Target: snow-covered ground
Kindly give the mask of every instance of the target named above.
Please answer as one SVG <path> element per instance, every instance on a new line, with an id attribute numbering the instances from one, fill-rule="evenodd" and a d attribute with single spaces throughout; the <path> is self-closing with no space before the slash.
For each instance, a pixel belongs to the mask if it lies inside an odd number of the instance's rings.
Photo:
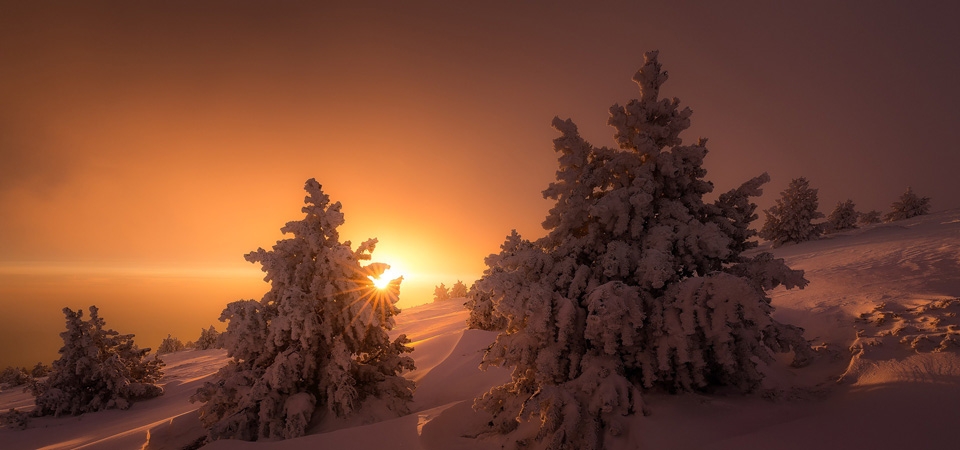
<path id="1" fill-rule="evenodd" d="M 164 389 L 164 395 L 154 399 L 136 403 L 129 410 L 109 410 L 72 417 L 47 417 L 31 419 L 27 430 L 0 429 L 0 449 L 127 449 L 140 448 L 147 439 L 148 433 L 179 417 L 191 414 L 198 407 L 187 400 L 205 379 L 214 374 L 226 361 L 226 350 L 205 350 L 201 351 L 184 351 L 166 355 L 162 358 L 166 363 L 165 376 L 161 383 Z M 11 389 L 0 392 L 0 411 L 6 411 L 13 407 L 20 409 L 31 409 L 33 397 L 19 389 Z"/>
<path id="2" fill-rule="evenodd" d="M 791 267 L 805 270 L 810 284 L 805 290 L 777 290 L 772 294 L 777 319 L 805 327 L 807 338 L 821 346 L 821 358 L 807 368 L 769 367 L 765 389 L 750 397 L 723 393 L 674 395 L 649 393 L 644 396 L 651 415 L 633 418 L 626 445 L 650 449 L 851 449 L 955 448 L 960 439 L 960 328 L 960 209 L 887 224 L 881 224 L 775 250 Z M 369 423 L 362 417 L 340 421 L 322 421 L 307 437 L 277 442 L 218 441 L 205 449 L 294 449 L 315 447 L 345 449 L 500 449 L 502 442 L 469 437 L 488 418 L 471 410 L 472 398 L 509 378 L 506 369 L 477 370 L 482 350 L 493 341 L 494 333 L 464 329 L 466 314 L 459 299 L 412 307 L 399 315 L 396 333 L 406 333 L 413 341 L 418 369 L 406 375 L 418 383 L 411 415 Z M 193 412 L 197 406 L 187 400 L 199 384 L 227 360 L 223 351 L 186 351 L 166 356 L 164 396 L 135 404 L 129 411 L 106 411 L 74 417 L 32 419 L 27 430 L 0 429 L 0 447 L 7 449 L 33 448 L 150 449 L 182 448 L 203 435 Z M 29 408 L 33 399 L 16 389 L 0 392 L 0 410 Z"/>

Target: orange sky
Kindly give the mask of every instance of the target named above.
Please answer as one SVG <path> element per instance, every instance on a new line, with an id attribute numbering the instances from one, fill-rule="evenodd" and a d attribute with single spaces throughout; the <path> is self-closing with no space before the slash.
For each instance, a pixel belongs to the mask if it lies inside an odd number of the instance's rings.
<path id="1" fill-rule="evenodd" d="M 334 200 L 342 201 L 347 221 L 340 234 L 356 244 L 372 236 L 381 239 L 375 256 L 408 272 L 401 294 L 402 307 L 431 300 L 434 284 L 474 281 L 511 228 L 534 239 L 549 206 L 540 196 L 557 169 L 549 123 L 554 115 L 573 118 L 587 138 L 599 145 L 613 142 L 605 123 L 609 106 L 637 96 L 631 78 L 647 49 L 658 49 L 671 78 L 664 90 L 695 110 L 686 140 L 709 137 L 708 176 L 723 191 L 766 170 L 774 178 L 760 204 L 767 207 L 792 178 L 805 175 L 819 191 L 823 211 L 850 197 L 863 209 L 885 209 L 908 185 L 933 199 L 934 210 L 960 207 L 956 180 L 960 110 L 960 36 L 948 6 L 881 5 L 865 10 L 860 2 L 808 2 L 800 9 L 750 2 L 729 5 L 682 2 L 651 6 L 605 2 L 603 7 L 491 3 L 464 6 L 446 2 L 389 2 L 363 7 L 306 6 L 298 2 L 183 2 L 157 4 L 0 2 L 0 308 L 0 365 L 54 359 L 64 306 L 80 308 L 96 302 L 111 328 L 136 333 L 142 346 L 155 347 L 168 332 L 188 340 L 215 321 L 226 301 L 260 297 L 266 289 L 258 269 L 242 260 L 243 253 L 274 244 L 285 221 L 299 219 L 305 179 L 315 177 Z M 20 343 L 24 336 L 45 342 L 39 349 Z"/>

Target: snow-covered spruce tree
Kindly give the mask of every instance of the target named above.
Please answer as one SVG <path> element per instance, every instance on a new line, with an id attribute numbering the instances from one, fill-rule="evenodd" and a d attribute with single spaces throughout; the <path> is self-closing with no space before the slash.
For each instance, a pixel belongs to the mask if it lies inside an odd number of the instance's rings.
<path id="1" fill-rule="evenodd" d="M 919 197 L 912 191 L 912 187 L 908 187 L 907 191 L 901 195 L 900 199 L 891 205 L 891 211 L 884 216 L 884 221 L 889 222 L 911 218 L 916 216 L 928 214 L 930 209 L 930 197 Z"/>
<path id="2" fill-rule="evenodd" d="M 150 348 L 139 349 L 134 343 L 132 334 L 121 334 L 105 327 L 105 321 L 99 317 L 97 307 L 90 306 L 90 319 L 84 322 L 81 309 L 75 312 L 68 308 L 62 309 L 66 316 L 66 330 L 60 334 L 65 344 L 59 351 L 61 357 L 54 362 L 46 380 L 34 384 L 33 389 L 36 396 L 36 414 L 41 415 L 73 415 L 113 408 L 128 409 L 134 401 L 160 396 L 163 391 L 157 384 L 162 375 L 163 362 L 156 358 L 147 359 Z"/>
<path id="3" fill-rule="evenodd" d="M 533 246 L 530 242 L 521 239 L 516 230 L 512 230 L 505 243 L 501 245 L 501 253 L 489 255 L 484 261 L 487 266 L 482 277 L 472 285 L 467 302 L 463 304 L 469 312 L 467 323 L 468 328 L 492 331 L 503 331 L 507 323 L 506 319 L 495 306 L 492 283 L 499 283 L 500 278 L 504 277 L 505 267 L 501 262 L 505 259 L 515 256 L 517 251 L 522 251 L 528 246 Z M 489 280 L 499 280 L 494 282 Z"/>
<path id="4" fill-rule="evenodd" d="M 224 343 L 232 360 L 216 375 L 217 381 L 206 383 L 191 399 L 204 402 L 200 409 L 200 417 L 211 439 L 232 438 L 247 440 L 291 438 L 303 435 L 318 412 L 326 411 L 342 418 L 364 407 L 379 409 L 380 405 L 397 413 L 404 413 L 412 396 L 413 383 L 400 375 L 401 371 L 414 369 L 413 359 L 403 354 L 412 351 L 404 334 L 391 342 L 386 332 L 393 327 L 401 278 L 392 281 L 386 290 L 377 289 L 369 277 L 378 277 L 390 266 L 380 263 L 361 264 L 370 259 L 377 240 L 368 240 L 353 250 L 349 241 L 341 243 L 337 229 L 344 221 L 340 202 L 332 203 L 316 180 L 306 181 L 305 218 L 287 223 L 280 231 L 293 236 L 276 243 L 271 251 L 259 249 L 244 256 L 249 261 L 261 264 L 271 288 L 260 301 L 244 300 L 229 303 L 219 320 L 228 322 Z"/>
<path id="5" fill-rule="evenodd" d="M 168 336 L 162 340 L 161 344 L 158 347 L 157 354 L 166 354 L 181 351 L 185 349 L 186 347 L 180 339 L 168 334 Z"/>
<path id="6" fill-rule="evenodd" d="M 51 370 L 51 366 L 41 363 L 43 362 L 38 362 L 31 370 L 30 377 L 37 378 L 41 378 L 48 375 Z"/>
<path id="7" fill-rule="evenodd" d="M 600 449 L 625 431 L 621 417 L 642 411 L 642 389 L 685 391 L 727 385 L 746 390 L 756 388 L 761 380 L 760 362 L 771 362 L 773 353 L 794 350 L 796 365 L 801 365 L 813 354 L 798 328 L 771 319 L 772 306 L 764 291 L 782 284 L 789 288 L 806 285 L 802 272 L 791 270 L 767 252 L 748 259 L 739 252 L 754 245 L 747 241 L 755 207 L 749 201 L 767 177 L 751 180 L 710 205 L 702 199 L 713 187 L 704 178 L 705 140 L 684 147 L 678 135 L 689 126 L 690 109 L 679 109 L 679 99 L 659 99 L 659 89 L 667 77 L 653 51 L 634 78 L 640 88 L 640 99 L 611 109 L 610 120 L 619 148 L 595 147 L 582 139 L 572 121 L 555 118 L 553 125 L 562 135 L 554 141 L 560 159 L 557 180 L 544 191 L 545 198 L 557 201 L 543 224 L 549 234 L 533 243 L 512 232 L 498 254 L 487 257 L 488 268 L 474 290 L 489 295 L 497 313 L 503 316 L 507 326 L 485 354 L 482 365 L 512 367 L 512 380 L 480 397 L 474 406 L 492 413 L 491 431 L 510 434 L 517 443 L 538 439 L 545 448 Z M 539 423 L 537 436 L 524 436 L 519 424 L 527 419 Z"/>
<path id="8" fill-rule="evenodd" d="M 31 374 L 25 368 L 13 366 L 7 366 L 0 374 L 0 388 L 9 387 L 21 386 L 30 382 L 32 378 Z"/>
<path id="9" fill-rule="evenodd" d="M 764 211 L 766 218 L 765 222 L 759 233 L 761 238 L 771 241 L 774 247 L 778 247 L 786 243 L 798 243 L 817 238 L 822 234 L 822 224 L 814 224 L 813 220 L 825 217 L 818 210 L 818 190 L 809 187 L 809 182 L 803 177 L 792 180 L 787 189 L 781 192 L 781 198 L 776 200 L 776 205 Z"/>
<path id="10" fill-rule="evenodd" d="M 827 221 L 824 226 L 824 231 L 828 233 L 833 233 L 858 228 L 857 225 L 859 214 L 855 209 L 855 205 L 853 201 L 849 199 L 843 202 L 838 202 L 835 208 L 827 218 Z"/>
<path id="11" fill-rule="evenodd" d="M 492 331 L 502 331 L 506 324 L 505 319 L 495 310 L 490 293 L 474 289 L 470 289 L 467 299 L 463 306 L 470 312 L 466 322 L 467 327 L 471 329 L 478 329 Z"/>
<path id="12" fill-rule="evenodd" d="M 457 281 L 452 287 L 449 294 L 450 298 L 466 298 L 467 294 L 467 288 L 465 284 L 461 280 L 457 280 Z"/>
<path id="13" fill-rule="evenodd" d="M 450 293 L 448 288 L 442 283 L 435 287 L 434 297 L 434 301 L 439 301 L 446 300 L 450 298 Z"/>
<path id="14" fill-rule="evenodd" d="M 223 340 L 221 332 L 220 334 L 212 325 L 207 329 L 201 329 L 200 335 L 195 344 L 195 348 L 198 350 L 203 350 L 219 348 L 223 348 Z"/>
<path id="15" fill-rule="evenodd" d="M 7 428 L 19 430 L 25 430 L 27 427 L 31 417 L 30 413 L 18 410 L 14 408 L 10 408 L 7 412 L 0 412 L 0 428 Z"/>
<path id="16" fill-rule="evenodd" d="M 876 210 L 872 210 L 867 212 L 862 212 L 858 214 L 858 223 L 861 225 L 867 225 L 874 224 L 882 222 L 881 216 L 881 212 Z"/>

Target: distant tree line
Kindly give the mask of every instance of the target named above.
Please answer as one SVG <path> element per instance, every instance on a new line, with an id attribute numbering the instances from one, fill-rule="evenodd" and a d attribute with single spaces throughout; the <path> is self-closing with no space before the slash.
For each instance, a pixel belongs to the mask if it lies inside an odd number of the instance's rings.
<path id="1" fill-rule="evenodd" d="M 201 329 L 200 335 L 196 341 L 190 341 L 183 343 L 179 338 L 169 335 L 161 341 L 157 351 L 158 354 L 165 354 L 172 353 L 188 349 L 204 350 L 224 348 L 223 334 L 219 332 L 212 325 L 207 329 Z"/>
<path id="2" fill-rule="evenodd" d="M 467 298 L 469 290 L 465 284 L 460 280 L 458 280 L 451 288 L 447 288 L 444 283 L 436 286 L 434 293 L 434 301 L 441 301 L 451 299 L 456 299 Z"/>
<path id="3" fill-rule="evenodd" d="M 759 237 L 770 241 L 775 248 L 788 243 L 797 243 L 815 239 L 823 235 L 854 229 L 861 225 L 867 225 L 881 222 L 881 215 L 880 211 L 857 212 L 853 201 L 849 199 L 838 203 L 825 221 L 814 223 L 815 219 L 824 218 L 824 214 L 818 211 L 818 190 L 810 187 L 809 183 L 804 176 L 791 181 L 789 185 L 781 194 L 775 205 L 764 211 L 766 218 L 765 222 L 759 233 Z M 882 216 L 883 221 L 890 222 L 907 219 L 930 213 L 930 198 L 917 196 L 909 186 L 907 191 L 897 200 L 891 204 L 890 212 Z"/>
<path id="4" fill-rule="evenodd" d="M 34 382 L 37 378 L 41 378 L 47 375 L 52 367 L 39 361 L 33 368 L 29 370 L 25 367 L 9 366 L 0 371 L 0 391 L 11 388 L 26 385 Z"/>

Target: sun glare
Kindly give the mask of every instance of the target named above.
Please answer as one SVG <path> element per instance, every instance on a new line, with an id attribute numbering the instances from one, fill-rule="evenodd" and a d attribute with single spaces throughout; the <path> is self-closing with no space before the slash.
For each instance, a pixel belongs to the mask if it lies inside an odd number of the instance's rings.
<path id="1" fill-rule="evenodd" d="M 389 285 L 391 281 L 403 275 L 391 268 L 385 271 L 377 278 L 371 276 L 369 277 L 373 283 L 376 288 L 381 289 L 386 289 Z"/>

